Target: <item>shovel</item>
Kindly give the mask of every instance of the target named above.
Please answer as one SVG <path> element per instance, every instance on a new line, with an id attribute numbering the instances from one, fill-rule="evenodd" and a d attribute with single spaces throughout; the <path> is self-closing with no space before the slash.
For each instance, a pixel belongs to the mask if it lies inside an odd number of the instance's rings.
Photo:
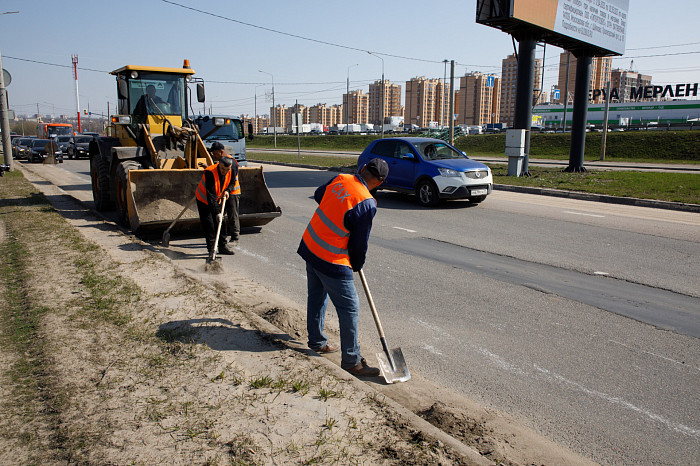
<path id="1" fill-rule="evenodd" d="M 381 372 L 387 383 L 404 382 L 409 380 L 411 376 L 400 347 L 389 350 L 381 323 L 364 274 L 362 269 L 359 273 L 369 304 L 380 338 L 384 352 L 384 354 L 378 352 L 376 355 Z"/>
<path id="2" fill-rule="evenodd" d="M 217 228 L 217 232 L 214 244 L 214 249 L 211 257 L 211 261 L 205 264 L 205 271 L 219 273 L 223 272 L 223 267 L 220 262 L 216 262 L 216 254 L 217 252 L 221 229 L 224 219 L 224 212 L 226 203 L 226 199 L 222 199 L 222 205 L 220 215 L 221 220 L 220 220 Z"/>
<path id="3" fill-rule="evenodd" d="M 169 232 L 187 210 L 190 209 L 196 198 L 194 195 L 193 197 L 175 219 L 164 232 L 162 238 L 162 243 L 165 247 L 169 247 L 170 236 Z"/>

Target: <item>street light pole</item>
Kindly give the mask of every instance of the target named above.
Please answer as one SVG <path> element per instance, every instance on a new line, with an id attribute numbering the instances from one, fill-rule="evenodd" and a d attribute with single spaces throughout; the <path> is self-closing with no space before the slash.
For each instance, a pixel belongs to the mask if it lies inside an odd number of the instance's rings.
<path id="1" fill-rule="evenodd" d="M 446 114 L 445 109 L 445 103 L 446 105 L 445 99 L 446 91 L 445 93 L 446 83 L 446 67 L 448 62 L 447 58 L 443 60 L 444 66 L 444 73 L 442 91 L 442 97 L 441 114 L 442 116 L 441 121 L 443 129 L 444 129 L 445 125 Z"/>
<path id="2" fill-rule="evenodd" d="M 380 116 L 381 134 L 381 138 L 384 138 L 384 108 L 385 92 L 384 63 L 384 59 L 379 56 L 372 53 L 368 51 L 369 54 L 378 58 L 382 61 L 382 66 L 381 97 Z"/>
<path id="3" fill-rule="evenodd" d="M 349 90 L 349 69 L 355 66 L 357 66 L 360 64 L 355 64 L 347 67 L 347 79 L 346 94 L 347 98 L 346 111 L 346 135 L 348 134 L 349 126 L 348 127 L 349 121 L 349 105 L 350 101 Z"/>
<path id="4" fill-rule="evenodd" d="M 9 165 L 10 172 L 13 168 L 13 160 L 12 156 L 10 132 L 9 119 L 9 103 L 7 97 L 7 93 L 5 88 L 4 75 L 2 64 L 1 53 L 0 56 L 0 130 L 2 134 L 1 140 L 5 164 Z M 2 12 L 0 15 L 20 13 L 17 11 L 12 11 L 10 12 Z"/>
<path id="5" fill-rule="evenodd" d="M 259 71 L 259 72 L 270 75 L 271 76 L 272 84 L 272 89 L 273 109 L 273 113 L 272 117 L 273 121 L 274 146 L 276 148 L 277 148 L 276 137 L 276 111 L 275 104 L 274 83 L 274 76 L 270 73 L 260 70 Z"/>

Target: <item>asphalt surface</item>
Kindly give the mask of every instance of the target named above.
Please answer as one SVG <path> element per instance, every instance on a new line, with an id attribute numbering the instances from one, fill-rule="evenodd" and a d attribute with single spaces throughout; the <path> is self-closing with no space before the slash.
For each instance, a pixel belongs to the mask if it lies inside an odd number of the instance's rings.
<path id="1" fill-rule="evenodd" d="M 510 414 L 550 438 L 602 464 L 696 464 L 700 462 L 700 346 L 696 335 L 700 316 L 700 262 L 700 218 L 694 213 L 498 191 L 477 207 L 455 201 L 436 209 L 422 209 L 410 197 L 381 191 L 377 196 L 380 206 L 371 237 L 366 273 L 391 347 L 401 347 L 412 370 L 487 406 Z M 322 171 L 280 166 L 265 166 L 266 180 L 284 215 L 260 230 L 245 231 L 234 256 L 224 258 L 225 265 L 295 301 L 303 309 L 306 293 L 303 265 L 294 251 L 315 205 L 310 193 L 334 174 Z M 90 201 L 87 161 L 69 161 L 57 167 L 64 176 L 62 188 Z M 201 237 L 173 236 L 170 248 L 174 261 L 204 251 Z M 367 305 L 363 303 L 360 324 L 364 353 L 371 358 L 380 349 Z"/>

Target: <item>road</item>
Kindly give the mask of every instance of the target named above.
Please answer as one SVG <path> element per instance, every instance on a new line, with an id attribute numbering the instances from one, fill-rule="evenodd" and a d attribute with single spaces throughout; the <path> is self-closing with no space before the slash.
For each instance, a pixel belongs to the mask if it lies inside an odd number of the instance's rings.
<path id="1" fill-rule="evenodd" d="M 372 233 L 365 270 L 391 347 L 401 347 L 412 370 L 485 406 L 501 410 L 556 441 L 602 464 L 700 464 L 700 229 L 699 214 L 494 191 L 480 206 L 456 201 L 435 209 L 423 209 L 412 198 L 382 191 L 377 197 L 380 206 Z M 304 264 L 295 253 L 299 239 L 315 207 L 312 191 L 335 174 L 328 172 L 269 165 L 265 167 L 266 180 L 284 215 L 258 231 L 244 231 L 236 255 L 224 258 L 224 264 L 304 306 L 306 293 Z M 59 168 L 75 172 L 64 188 L 89 196 L 87 161 L 68 161 Z M 380 350 L 368 306 L 362 306 L 360 327 L 366 356 Z M 204 252 L 202 239 L 172 239 L 171 250 Z"/>

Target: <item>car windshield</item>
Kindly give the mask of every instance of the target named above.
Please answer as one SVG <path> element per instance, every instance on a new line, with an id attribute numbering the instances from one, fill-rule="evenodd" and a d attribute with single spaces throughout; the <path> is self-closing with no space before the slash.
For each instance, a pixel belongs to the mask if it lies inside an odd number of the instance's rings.
<path id="1" fill-rule="evenodd" d="M 239 140 L 243 132 L 241 120 L 231 119 L 231 123 L 227 125 L 224 125 L 215 130 L 213 133 L 206 137 L 207 141 L 216 140 Z M 200 128 L 200 136 L 205 136 L 214 129 L 213 120 L 212 118 L 204 120 L 206 119 L 199 120 Z"/>
<path id="2" fill-rule="evenodd" d="M 73 130 L 71 126 L 50 126 L 46 129 L 51 135 L 52 136 L 69 136 L 72 134 Z"/>
<path id="3" fill-rule="evenodd" d="M 32 143 L 32 147 L 42 147 L 51 141 L 48 139 L 34 139 Z"/>
<path id="4" fill-rule="evenodd" d="M 454 149 L 445 143 L 437 142 L 426 142 L 419 145 L 421 157 L 425 160 L 439 160 L 458 159 L 467 158 L 464 154 Z"/>
<path id="5" fill-rule="evenodd" d="M 83 137 L 79 137 L 75 138 L 75 143 L 88 143 L 92 141 L 93 137 L 89 136 L 85 136 Z"/>
<path id="6" fill-rule="evenodd" d="M 70 142 L 71 137 L 69 136 L 59 136 L 57 139 L 57 140 L 59 143 L 66 142 Z"/>

